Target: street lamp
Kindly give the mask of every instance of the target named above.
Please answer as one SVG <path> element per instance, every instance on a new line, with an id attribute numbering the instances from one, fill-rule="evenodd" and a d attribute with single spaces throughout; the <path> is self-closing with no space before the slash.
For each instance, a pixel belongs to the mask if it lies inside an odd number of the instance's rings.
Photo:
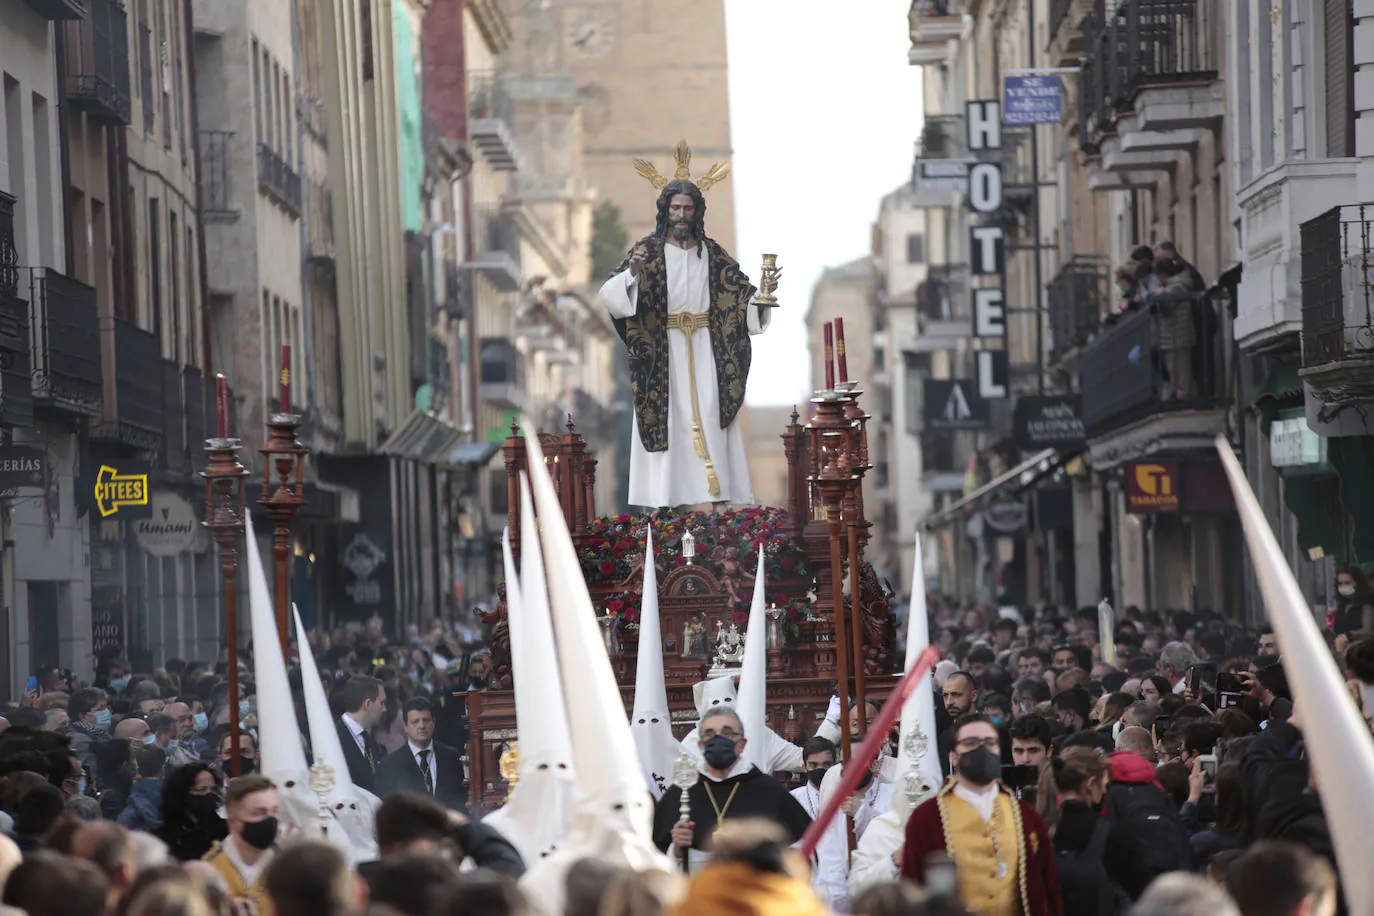
<path id="1" fill-rule="evenodd" d="M 231 776 L 241 775 L 236 580 L 239 546 L 245 528 L 245 496 L 244 483 L 249 471 L 238 461 L 237 454 L 241 448 L 240 440 L 228 436 L 228 392 L 226 378 L 221 373 L 217 378 L 216 399 L 217 435 L 205 442 L 207 465 L 202 474 L 205 480 L 205 524 L 220 548 L 222 574 L 225 590 L 226 639 L 228 652 L 229 720 L 231 743 Z"/>
<path id="2" fill-rule="evenodd" d="M 302 416 L 290 412 L 290 345 L 283 345 L 282 350 L 279 412 L 272 414 L 266 422 L 268 439 L 260 451 L 264 458 L 263 490 L 259 502 L 274 525 L 274 553 L 276 577 L 275 595 L 277 623 L 283 654 L 287 651 L 288 634 L 289 584 L 290 527 L 304 501 L 302 478 L 305 457 L 310 453 L 297 439 L 297 432 L 302 423 Z M 274 469 L 278 481 L 273 482 Z"/>

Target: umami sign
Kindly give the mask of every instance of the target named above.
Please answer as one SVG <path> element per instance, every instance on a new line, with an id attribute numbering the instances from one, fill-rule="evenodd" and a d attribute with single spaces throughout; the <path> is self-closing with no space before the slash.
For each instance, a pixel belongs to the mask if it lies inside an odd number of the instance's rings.
<path id="1" fill-rule="evenodd" d="M 1177 462 L 1144 462 L 1129 464 L 1125 466 L 1127 507 L 1128 512 L 1137 514 L 1148 513 L 1175 512 L 1179 510 L 1179 472 Z"/>

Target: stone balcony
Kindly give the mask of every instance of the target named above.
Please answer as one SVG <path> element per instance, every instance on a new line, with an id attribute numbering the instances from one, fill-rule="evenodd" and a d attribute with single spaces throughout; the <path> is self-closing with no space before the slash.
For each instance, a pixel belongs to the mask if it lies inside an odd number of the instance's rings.
<path id="1" fill-rule="evenodd" d="M 1245 268 L 1239 285 L 1238 310 L 1234 323 L 1235 339 L 1243 349 L 1261 351 L 1293 340 L 1302 328 L 1302 264 L 1301 225 L 1356 195 L 1356 175 L 1359 159 L 1337 159 L 1333 160 L 1286 161 L 1260 175 L 1237 192 L 1237 200 L 1241 217 Z"/>
<path id="2" fill-rule="evenodd" d="M 956 0 L 913 0 L 909 13 L 909 29 L 911 45 L 908 55 L 909 64 L 916 66 L 924 66 L 945 63 L 954 57 L 957 40 L 963 35 L 964 27 L 963 4 Z"/>

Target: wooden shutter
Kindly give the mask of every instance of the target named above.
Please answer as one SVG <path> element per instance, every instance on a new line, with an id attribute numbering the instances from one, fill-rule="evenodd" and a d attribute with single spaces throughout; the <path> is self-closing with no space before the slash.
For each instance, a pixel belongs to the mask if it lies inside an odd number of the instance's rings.
<path id="1" fill-rule="evenodd" d="M 1354 155 L 1354 129 L 1355 123 L 1353 81 L 1353 13 L 1351 0 L 1325 0 L 1325 101 L 1327 158 L 1349 157 Z"/>

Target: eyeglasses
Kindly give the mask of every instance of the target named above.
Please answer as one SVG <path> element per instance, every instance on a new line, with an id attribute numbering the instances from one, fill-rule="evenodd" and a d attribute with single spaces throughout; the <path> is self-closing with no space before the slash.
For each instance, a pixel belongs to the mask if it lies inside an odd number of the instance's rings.
<path id="1" fill-rule="evenodd" d="M 971 751 L 981 747 L 992 749 L 1000 749 L 1000 739 L 996 737 L 989 737 L 987 738 L 969 738 L 960 740 L 956 743 L 956 747 L 961 751 Z"/>

